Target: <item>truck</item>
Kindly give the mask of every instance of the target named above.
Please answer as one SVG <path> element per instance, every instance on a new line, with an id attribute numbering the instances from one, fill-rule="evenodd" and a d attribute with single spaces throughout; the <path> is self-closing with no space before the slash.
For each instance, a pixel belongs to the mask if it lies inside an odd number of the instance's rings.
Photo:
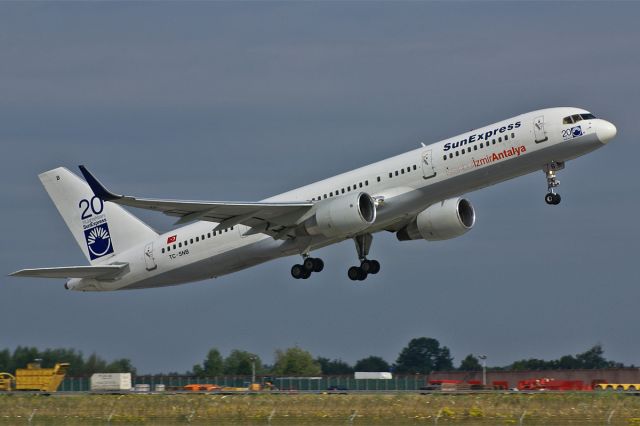
<path id="1" fill-rule="evenodd" d="M 26 368 L 22 368 L 16 369 L 15 376 L 8 373 L 0 373 L 0 391 L 28 391 L 55 392 L 63 381 L 69 365 L 68 363 L 56 363 L 53 368 L 42 368 L 40 362 L 37 361 L 27 364 Z"/>

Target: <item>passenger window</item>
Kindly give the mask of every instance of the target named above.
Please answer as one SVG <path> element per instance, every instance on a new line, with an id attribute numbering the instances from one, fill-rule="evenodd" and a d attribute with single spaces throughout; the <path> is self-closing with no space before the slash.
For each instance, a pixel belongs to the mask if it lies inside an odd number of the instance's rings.
<path id="1" fill-rule="evenodd" d="M 194 242 L 194 240 L 192 239 L 190 239 L 190 243 L 193 244 Z"/>
<path id="2" fill-rule="evenodd" d="M 181 242 L 177 245 L 181 248 L 182 247 L 182 243 Z"/>
<path id="3" fill-rule="evenodd" d="M 474 151 L 477 151 L 478 148 L 477 145 L 474 145 L 473 149 L 474 147 Z"/>
<path id="4" fill-rule="evenodd" d="M 447 157 L 445 154 L 443 157 L 443 160 L 446 160 L 447 158 Z"/>
<path id="5" fill-rule="evenodd" d="M 505 134 L 504 138 L 506 142 L 508 139 L 508 135 Z"/>
<path id="6" fill-rule="evenodd" d="M 342 195 L 343 194 L 345 193 L 345 189 L 343 187 L 341 190 Z"/>
<path id="7" fill-rule="evenodd" d="M 483 148 L 484 147 L 482 142 L 481 144 L 480 142 L 480 148 Z"/>
<path id="8" fill-rule="evenodd" d="M 331 198 L 333 196 L 333 192 L 330 192 L 329 195 Z"/>
<path id="9" fill-rule="evenodd" d="M 390 179 L 391 177 L 392 179 L 393 175 L 390 171 L 389 176 Z"/>
<path id="10" fill-rule="evenodd" d="M 464 147 L 461 151 L 462 154 L 465 154 L 465 150 Z"/>
<path id="11" fill-rule="evenodd" d="M 196 237 L 195 241 L 196 239 L 196 242 L 199 242 L 199 237 Z"/>
<path id="12" fill-rule="evenodd" d="M 514 138 L 515 136 L 515 134 L 513 133 L 511 133 L 511 138 Z"/>
<path id="13" fill-rule="evenodd" d="M 234 228 L 233 225 L 230 229 L 231 230 L 235 229 Z"/>
<path id="14" fill-rule="evenodd" d="M 224 230 L 225 233 L 229 231 L 228 230 L 230 229 L 226 228 Z"/>
<path id="15" fill-rule="evenodd" d="M 176 247 L 176 244 L 173 244 L 173 248 L 175 251 Z"/>
<path id="16" fill-rule="evenodd" d="M 492 141 L 493 146 L 494 145 L 496 144 L 496 140 L 494 138 Z"/>
<path id="17" fill-rule="evenodd" d="M 401 174 L 404 174 L 405 172 L 404 168 L 402 169 L 401 170 Z"/>
<path id="18" fill-rule="evenodd" d="M 364 187 L 363 186 L 362 182 L 360 182 L 359 185 L 360 188 Z"/>
<path id="19" fill-rule="evenodd" d="M 413 165 L 413 170 L 417 170 L 417 166 L 415 165 Z"/>
<path id="20" fill-rule="evenodd" d="M 368 180 L 365 180 L 365 186 L 368 186 Z"/>
<path id="21" fill-rule="evenodd" d="M 568 116 L 563 119 L 563 124 L 572 124 L 573 121 L 572 120 L 571 116 Z"/>
<path id="22" fill-rule="evenodd" d="M 381 180 L 380 176 L 377 177 L 377 182 L 380 182 Z"/>
<path id="23" fill-rule="evenodd" d="M 395 174 L 396 177 L 397 175 L 398 177 L 399 173 L 396 169 Z"/>
<path id="24" fill-rule="evenodd" d="M 502 138 L 500 136 L 498 139 L 498 142 L 502 142 Z"/>
<path id="25" fill-rule="evenodd" d="M 207 238 L 211 238 L 211 233 L 208 233 L 207 236 Z"/>
<path id="26" fill-rule="evenodd" d="M 459 156 L 459 151 L 456 151 L 455 153 L 456 157 Z"/>
<path id="27" fill-rule="evenodd" d="M 449 153 L 449 157 L 450 159 L 453 158 L 453 153 Z"/>
<path id="28" fill-rule="evenodd" d="M 161 251 L 164 255 L 165 252 L 165 248 L 162 248 Z"/>

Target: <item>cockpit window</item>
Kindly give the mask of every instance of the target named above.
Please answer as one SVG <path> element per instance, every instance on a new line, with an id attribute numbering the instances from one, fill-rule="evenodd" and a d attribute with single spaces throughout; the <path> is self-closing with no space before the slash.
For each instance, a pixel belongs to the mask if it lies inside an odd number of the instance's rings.
<path id="1" fill-rule="evenodd" d="M 582 120 L 588 120 L 597 118 L 592 114 L 590 113 L 584 113 L 582 114 L 575 114 L 571 116 L 564 117 L 563 120 L 563 124 L 569 124 L 576 123 Z"/>

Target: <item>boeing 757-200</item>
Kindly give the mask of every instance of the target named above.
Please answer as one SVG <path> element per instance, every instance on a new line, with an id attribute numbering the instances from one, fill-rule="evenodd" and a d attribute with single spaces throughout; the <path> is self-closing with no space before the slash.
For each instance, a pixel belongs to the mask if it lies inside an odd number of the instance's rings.
<path id="1" fill-rule="evenodd" d="M 295 279 L 306 279 L 324 269 L 324 261 L 311 255 L 317 249 L 348 239 L 354 240 L 359 263 L 347 269 L 349 280 L 362 280 L 380 271 L 380 263 L 368 257 L 374 233 L 384 231 L 394 232 L 399 240 L 446 240 L 463 235 L 475 225 L 475 210 L 463 194 L 532 172 L 543 171 L 547 183 L 546 204 L 559 204 L 557 172 L 565 168 L 565 163 L 605 145 L 616 135 L 616 126 L 580 108 L 562 107 L 533 111 L 395 156 L 258 202 L 192 201 L 141 198 L 113 193 L 84 167 L 79 166 L 86 182 L 61 166 L 38 176 L 91 265 L 20 270 L 10 275 L 28 277 L 67 278 L 65 288 L 83 291 L 103 291 L 168 286 L 223 276 L 274 259 L 295 254 L 302 257 L 290 270 Z M 155 210 L 178 218 L 176 224 L 182 226 L 160 235 L 120 206 Z"/>

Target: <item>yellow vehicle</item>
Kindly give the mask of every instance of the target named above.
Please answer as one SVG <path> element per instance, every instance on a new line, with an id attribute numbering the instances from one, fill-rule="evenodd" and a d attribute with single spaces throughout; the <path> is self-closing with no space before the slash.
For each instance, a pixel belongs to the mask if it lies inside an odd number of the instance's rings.
<path id="1" fill-rule="evenodd" d="M 594 385 L 594 390 L 599 391 L 624 391 L 635 392 L 640 391 L 640 384 L 628 384 L 606 383 L 601 383 Z"/>
<path id="2" fill-rule="evenodd" d="M 0 373 L 0 390 L 5 391 L 17 390 L 30 391 L 55 392 L 63 381 L 69 365 L 68 363 L 56 363 L 53 368 L 41 368 L 40 363 L 29 363 L 26 368 L 16 370 L 15 376 L 8 373 Z"/>

